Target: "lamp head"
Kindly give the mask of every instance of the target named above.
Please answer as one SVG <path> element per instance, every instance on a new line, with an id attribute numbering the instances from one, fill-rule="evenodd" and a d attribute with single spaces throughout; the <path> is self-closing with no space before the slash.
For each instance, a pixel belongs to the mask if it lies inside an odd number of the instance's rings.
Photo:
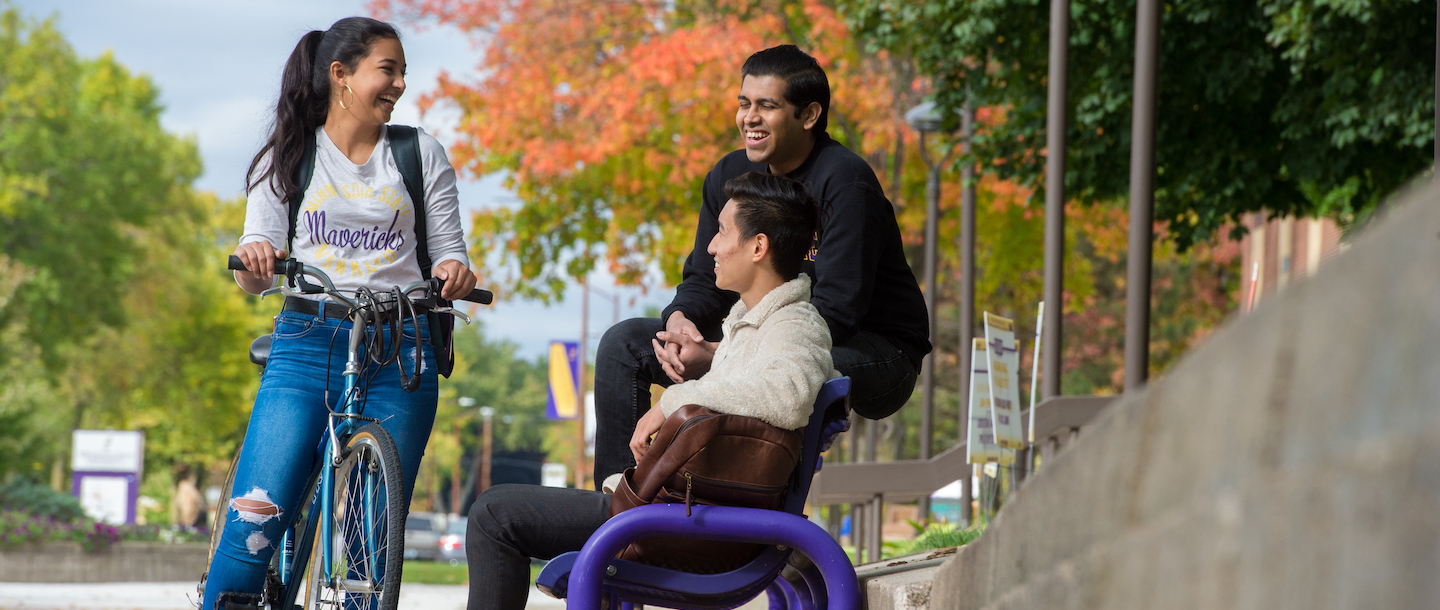
<path id="1" fill-rule="evenodd" d="M 912 128 L 921 133 L 934 133 L 940 131 L 943 123 L 941 114 L 933 102 L 925 102 L 906 112 L 905 120 Z"/>

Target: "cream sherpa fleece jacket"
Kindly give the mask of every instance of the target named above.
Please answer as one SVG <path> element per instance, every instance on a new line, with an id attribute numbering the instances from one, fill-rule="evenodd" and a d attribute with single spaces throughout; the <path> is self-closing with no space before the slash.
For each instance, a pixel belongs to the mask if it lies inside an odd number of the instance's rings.
<path id="1" fill-rule="evenodd" d="M 667 417 L 683 406 L 693 404 L 704 406 L 716 412 L 754 417 L 783 429 L 792 430 L 803 427 L 807 423 L 815 399 L 824 382 L 840 375 L 834 370 L 831 355 L 832 342 L 827 323 L 809 301 L 811 284 L 809 277 L 803 274 L 772 290 L 749 312 L 742 301 L 737 301 L 722 326 L 723 337 L 714 355 L 709 371 L 702 377 L 672 386 L 665 390 L 658 404 Z"/>

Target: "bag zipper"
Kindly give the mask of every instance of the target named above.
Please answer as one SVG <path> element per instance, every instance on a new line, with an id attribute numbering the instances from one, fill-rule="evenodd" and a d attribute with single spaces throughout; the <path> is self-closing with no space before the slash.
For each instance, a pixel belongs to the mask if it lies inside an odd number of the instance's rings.
<path id="1" fill-rule="evenodd" d="M 712 413 L 710 414 L 704 414 L 689 419 L 682 423 L 677 431 L 675 436 L 677 436 L 689 427 L 700 422 L 717 416 L 717 414 Z"/>
<path id="2" fill-rule="evenodd" d="M 687 481 L 686 486 L 686 494 L 685 498 L 686 516 L 690 518 L 691 514 L 692 484 L 693 484 L 692 474 L 687 471 L 684 475 Z"/>

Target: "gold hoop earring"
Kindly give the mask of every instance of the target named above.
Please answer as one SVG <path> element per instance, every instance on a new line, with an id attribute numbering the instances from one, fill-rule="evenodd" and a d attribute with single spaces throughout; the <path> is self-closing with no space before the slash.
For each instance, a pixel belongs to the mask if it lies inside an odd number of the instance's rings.
<path id="1" fill-rule="evenodd" d="M 343 92 L 340 96 L 339 104 L 340 103 L 340 108 L 348 110 L 351 106 L 346 106 L 343 102 Z M 352 107 L 353 105 L 355 95 L 348 85 L 346 85 L 345 89 L 350 92 L 352 99 Z"/>

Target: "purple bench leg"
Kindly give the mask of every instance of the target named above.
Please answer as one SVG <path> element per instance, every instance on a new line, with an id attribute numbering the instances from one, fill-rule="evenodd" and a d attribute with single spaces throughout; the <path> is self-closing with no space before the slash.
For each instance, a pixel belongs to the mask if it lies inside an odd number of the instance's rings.
<path id="1" fill-rule="evenodd" d="M 693 517 L 685 517 L 685 506 L 677 504 L 653 504 L 625 511 L 610 520 L 588 540 L 578 555 L 571 573 L 568 600 L 570 610 L 599 610 L 605 572 L 610 559 L 631 542 L 646 537 L 659 536 L 787 545 L 807 555 L 815 564 L 823 579 L 830 608 L 834 610 L 860 610 L 860 597 L 856 575 L 848 558 L 825 531 L 802 517 L 778 511 L 709 506 L 694 506 Z"/>
<path id="2" fill-rule="evenodd" d="M 802 577 L 804 585 L 809 589 L 810 597 L 814 608 L 828 608 L 828 601 L 824 578 L 815 567 L 812 565 L 798 571 Z"/>
<path id="3" fill-rule="evenodd" d="M 785 599 L 786 607 L 792 610 L 805 610 L 805 604 L 799 593 L 793 585 L 783 578 L 777 578 L 774 584 L 777 584 Z"/>
<path id="4" fill-rule="evenodd" d="M 766 590 L 768 598 L 768 606 L 769 610 L 790 610 L 790 608 L 783 587 L 780 583 L 784 580 L 779 578 L 768 586 Z"/>

